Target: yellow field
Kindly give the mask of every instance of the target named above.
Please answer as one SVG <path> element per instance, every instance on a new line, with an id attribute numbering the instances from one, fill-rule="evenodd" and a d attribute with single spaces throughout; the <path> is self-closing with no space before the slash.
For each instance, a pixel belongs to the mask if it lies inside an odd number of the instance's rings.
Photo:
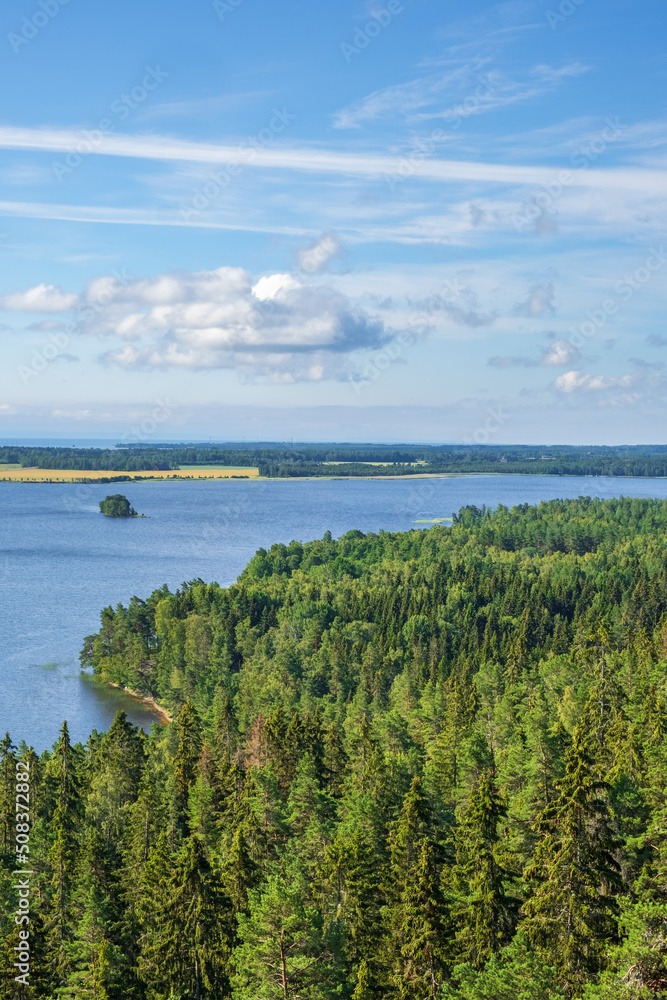
<path id="1" fill-rule="evenodd" d="M 75 482 L 83 480 L 95 480 L 124 475 L 130 476 L 134 479 L 215 479 L 230 478 L 234 476 L 245 476 L 256 479 L 259 473 L 257 468 L 220 469 L 216 468 L 196 468 L 166 471 L 150 471 L 128 472 L 108 470 L 56 470 L 32 468 L 18 468 L 9 469 L 0 467 L 0 481 L 39 482 L 49 481 L 54 482 Z M 119 482 L 119 486 L 125 485 Z"/>

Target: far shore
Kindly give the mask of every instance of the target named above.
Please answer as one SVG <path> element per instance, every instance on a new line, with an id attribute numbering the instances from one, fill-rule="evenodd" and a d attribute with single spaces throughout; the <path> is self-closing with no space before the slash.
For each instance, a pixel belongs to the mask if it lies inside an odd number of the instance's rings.
<path id="1" fill-rule="evenodd" d="M 556 479 L 563 478 L 603 478 L 661 480 L 667 476 L 626 476 L 588 475 L 581 473 L 563 473 L 553 474 L 542 472 L 482 471 L 390 474 L 384 475 L 371 474 L 362 476 L 342 475 L 279 477 L 259 476 L 257 468 L 241 468 L 236 470 L 196 469 L 186 471 L 152 472 L 127 473 L 122 471 L 68 470 L 39 470 L 39 475 L 32 474 L 30 469 L 21 470 L 22 474 L 0 470 L 0 482 L 43 484 L 68 484 L 133 487 L 148 482 L 180 483 L 197 481 L 266 482 L 286 483 L 327 481 L 408 480 L 418 479 L 511 476 L 529 478 L 544 476 Z M 117 479 L 124 476 L 128 479 Z"/>

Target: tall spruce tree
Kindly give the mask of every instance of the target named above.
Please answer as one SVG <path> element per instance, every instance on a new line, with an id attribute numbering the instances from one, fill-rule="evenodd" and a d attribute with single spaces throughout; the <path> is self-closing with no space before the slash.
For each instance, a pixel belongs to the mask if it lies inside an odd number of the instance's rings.
<path id="1" fill-rule="evenodd" d="M 623 884 L 615 854 L 619 846 L 608 804 L 608 786 L 599 776 L 587 735 L 580 725 L 575 732 L 573 742 L 566 758 L 566 774 L 557 784 L 558 796 L 541 813 L 535 825 L 538 840 L 535 855 L 525 874 L 530 895 L 524 905 L 526 934 L 537 946 L 543 959 L 558 970 L 570 989 L 581 986 L 588 975 L 597 973 L 605 965 L 605 953 L 618 936 L 617 920 L 619 909 L 618 900 Z"/>
<path id="2" fill-rule="evenodd" d="M 470 963 L 477 968 L 482 968 L 489 958 L 511 939 L 518 909 L 518 901 L 505 888 L 513 880 L 499 860 L 499 825 L 506 818 L 507 810 L 496 787 L 494 775 L 491 771 L 484 771 L 471 791 L 469 802 L 462 815 L 461 824 L 455 834 L 457 862 L 452 873 L 454 886 L 461 897 L 454 911 L 457 925 L 457 947 L 459 959 Z"/>
<path id="3" fill-rule="evenodd" d="M 216 1000 L 228 991 L 229 959 L 232 930 L 231 904 L 224 892 L 220 878 L 210 865 L 201 839 L 194 834 L 186 840 L 169 873 L 156 887 L 154 920 L 145 945 L 141 965 L 149 996 L 158 1000 L 167 990 L 177 991 L 196 1000 Z"/>
<path id="4" fill-rule="evenodd" d="M 440 887 L 441 871 L 435 861 L 433 847 L 426 838 L 420 844 L 418 857 L 407 873 L 407 880 L 401 893 L 400 916 L 401 947 L 392 980 L 401 1000 L 435 1000 L 439 996 L 446 964 L 448 939 L 451 935 L 451 924 L 445 898 Z"/>
<path id="5" fill-rule="evenodd" d="M 49 895 L 45 924 L 47 939 L 49 968 L 54 986 L 63 985 L 71 968 L 69 950 L 74 934 L 72 899 L 81 830 L 82 803 L 79 770 L 80 761 L 70 741 L 67 723 L 64 722 L 47 769 L 47 778 L 51 786 L 54 804 L 54 810 L 50 825 L 51 833 L 51 844 L 47 860 L 48 870 L 50 874 Z"/>

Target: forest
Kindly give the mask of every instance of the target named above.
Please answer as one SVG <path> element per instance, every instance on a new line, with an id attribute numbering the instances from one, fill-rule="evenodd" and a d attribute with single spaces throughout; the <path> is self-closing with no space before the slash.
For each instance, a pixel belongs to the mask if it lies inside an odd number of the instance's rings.
<path id="1" fill-rule="evenodd" d="M 398 533 L 362 533 L 260 549 L 231 587 L 195 580 L 102 610 L 99 631 L 84 641 L 80 663 L 99 678 L 156 700 L 174 720 L 145 734 L 119 713 L 107 733 L 93 732 L 85 745 L 71 743 L 66 722 L 53 749 L 38 756 L 15 732 L 0 742 L 1 996 L 73 1000 L 599 1000 L 649 1000 L 667 993 L 667 501 L 583 498 L 491 510 L 464 506 L 448 526 Z M 15 957 L 24 947 L 17 866 L 30 869 L 29 986 L 16 981 Z M 18 773 L 30 775 L 29 852 L 18 848 L 28 813 L 14 815 Z"/>
<path id="2" fill-rule="evenodd" d="M 159 469 L 176 469 L 190 465 L 223 465 L 233 467 L 258 468 L 261 476 L 276 478 L 351 476 L 357 477 L 455 473 L 500 473 L 504 474 L 661 477 L 667 476 L 667 446 L 565 446 L 475 445 L 438 446 L 410 445 L 294 444 L 263 443 L 236 445 L 120 444 L 115 448 L 93 448 L 8 446 L 0 447 L 0 463 L 47 469 L 100 470 L 129 473 Z"/>

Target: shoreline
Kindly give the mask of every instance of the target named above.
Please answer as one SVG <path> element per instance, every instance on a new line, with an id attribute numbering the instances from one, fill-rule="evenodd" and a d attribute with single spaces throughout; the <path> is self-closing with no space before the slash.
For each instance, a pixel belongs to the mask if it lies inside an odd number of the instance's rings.
<path id="1" fill-rule="evenodd" d="M 0 474 L 0 483 L 63 485 L 138 486 L 145 482 L 157 483 L 212 482 L 241 482 L 282 483 L 332 481 L 391 481 L 420 479 L 511 476 L 529 478 L 541 477 L 557 479 L 566 478 L 595 479 L 619 479 L 666 480 L 667 476 L 615 476 L 599 474 L 587 475 L 582 473 L 556 474 L 541 472 L 530 473 L 485 471 L 481 472 L 472 471 L 468 472 L 412 473 L 400 475 L 377 475 L 359 476 L 331 475 L 323 476 L 267 477 L 257 476 L 239 477 L 205 476 L 193 477 L 144 477 L 114 483 L 101 480 L 80 478 L 70 479 L 20 479 L 16 477 L 4 477 Z"/>
<path id="2" fill-rule="evenodd" d="M 134 690 L 109 681 L 98 681 L 105 685 L 122 691 L 128 694 L 135 700 L 147 707 L 152 709 L 159 717 L 162 725 L 166 725 L 173 722 L 173 718 L 168 714 L 166 710 L 151 698 L 147 696 L 143 696 Z"/>

